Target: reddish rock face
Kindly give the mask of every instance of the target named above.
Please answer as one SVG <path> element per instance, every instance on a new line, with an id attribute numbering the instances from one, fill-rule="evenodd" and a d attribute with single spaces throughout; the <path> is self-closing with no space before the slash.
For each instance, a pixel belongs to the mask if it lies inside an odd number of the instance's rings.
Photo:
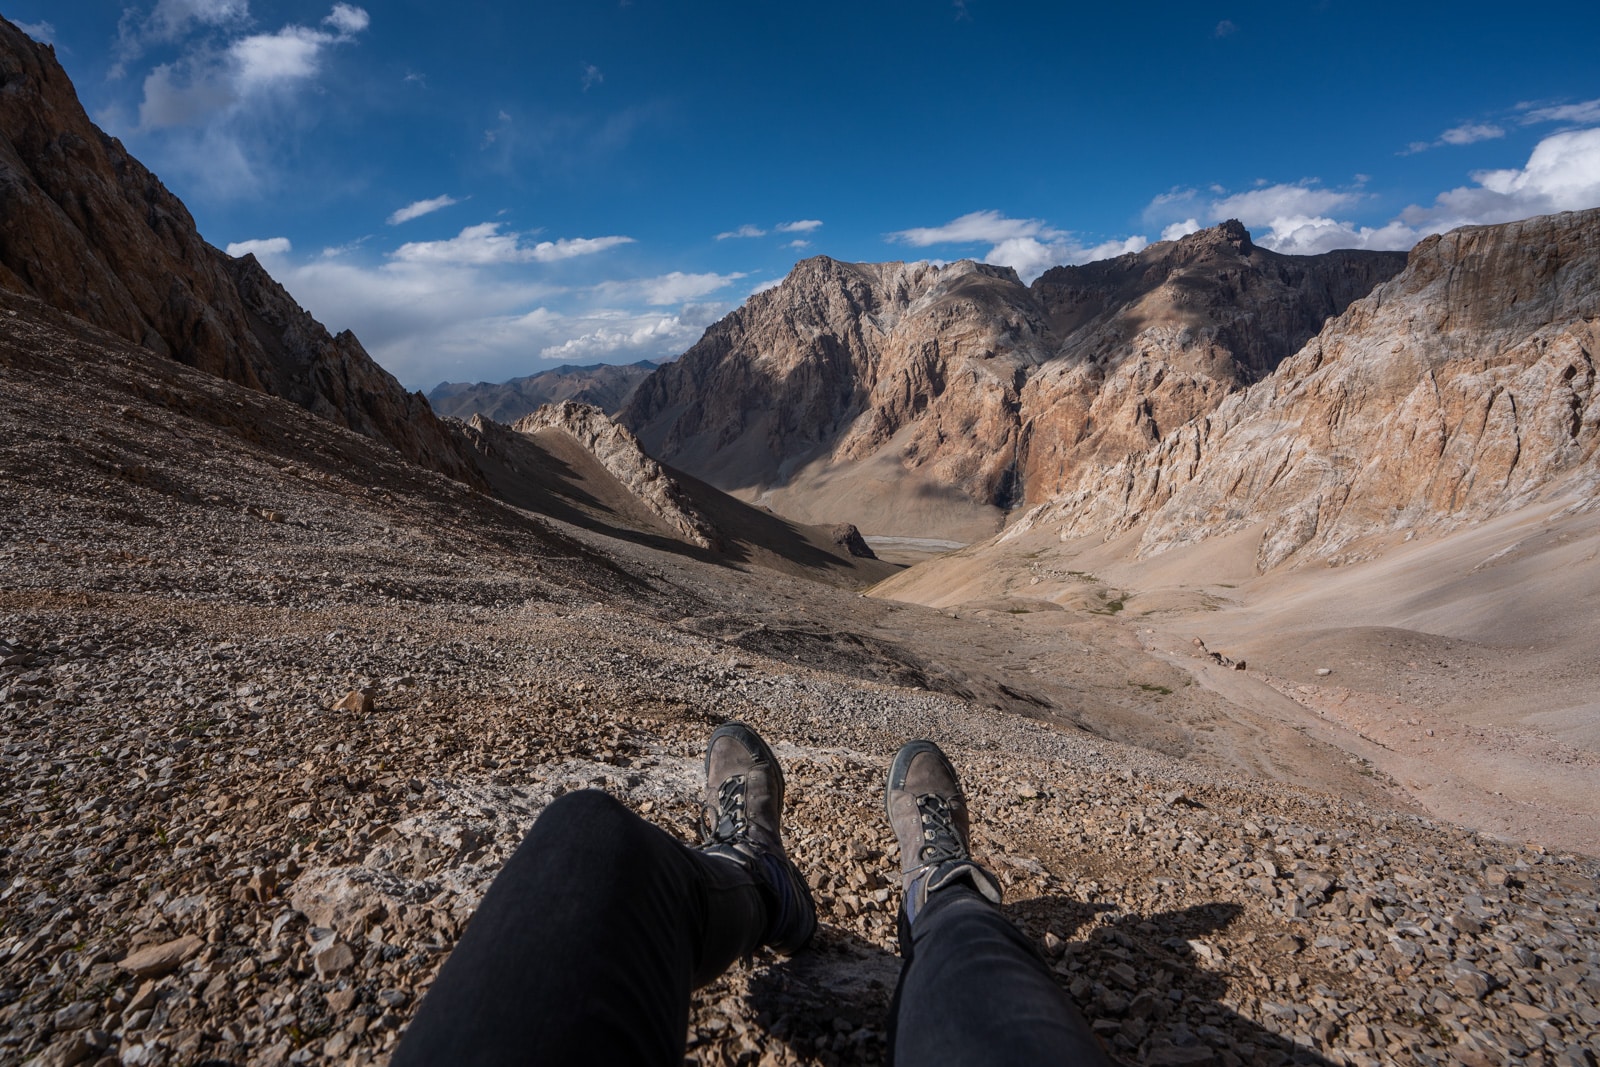
<path id="1" fill-rule="evenodd" d="M 1366 535 L 1403 530 L 1444 531 L 1531 503 L 1538 495 L 1558 491 L 1593 497 L 1600 426 L 1593 354 L 1600 350 L 1600 208 L 1487 227 L 1469 227 L 1422 241 L 1412 252 L 1405 271 L 1353 304 L 1274 373 L 1146 448 L 1100 463 L 1055 501 L 1020 522 L 1019 529 L 1056 524 L 1064 536 L 1144 527 L 1139 551 L 1147 556 L 1178 544 L 1259 525 L 1263 532 L 1257 563 L 1263 570 L 1292 559 L 1327 558 Z"/>
<path id="2" fill-rule="evenodd" d="M 1402 269 L 1404 254 L 1344 252 L 1312 257 L 1283 256 L 1254 247 L 1242 225 L 1233 222 L 1103 263 L 1054 269 L 1026 288 L 1011 270 L 963 261 L 940 269 L 925 263 L 847 264 L 820 257 L 800 263 L 781 286 L 758 295 L 713 327 L 687 354 L 647 378 L 620 413 L 653 453 L 721 487 L 761 499 L 808 521 L 852 520 L 871 533 L 972 537 L 995 531 L 1011 508 L 1045 501 L 1075 485 L 1084 470 L 1142 450 L 1271 370 L 1353 300 Z"/>
<path id="3" fill-rule="evenodd" d="M 410 393 L 372 360 L 349 331 L 333 336 L 290 297 L 250 255 L 235 260 L 202 240 L 185 206 L 150 172 L 89 120 L 51 47 L 38 44 L 0 18 L 0 286 L 41 299 L 76 317 L 162 354 L 242 385 L 284 397 L 339 425 L 388 443 L 412 461 L 476 485 L 482 481 L 420 395 Z"/>

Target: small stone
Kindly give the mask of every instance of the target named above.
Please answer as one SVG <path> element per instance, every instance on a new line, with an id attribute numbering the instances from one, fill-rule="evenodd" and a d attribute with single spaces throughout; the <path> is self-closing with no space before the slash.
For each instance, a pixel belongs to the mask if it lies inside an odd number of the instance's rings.
<path id="1" fill-rule="evenodd" d="M 358 992 L 355 988 L 351 988 L 328 993 L 326 999 L 330 1010 L 336 1014 L 341 1015 L 349 1011 L 357 998 Z"/>
<path id="2" fill-rule="evenodd" d="M 354 953 L 348 945 L 341 941 L 335 941 L 314 955 L 313 964 L 319 977 L 326 979 L 343 973 L 353 968 L 355 963 Z"/>
<path id="3" fill-rule="evenodd" d="M 1333 673 L 1331 668 L 1321 667 L 1323 668 L 1317 668 L 1315 672 L 1317 676 L 1324 677 L 1331 675 Z"/>
<path id="4" fill-rule="evenodd" d="M 161 944 L 148 946 L 131 953 L 119 963 L 122 968 L 141 977 L 154 978 L 170 973 L 203 946 L 202 940 L 192 935 L 184 936 Z"/>
<path id="5" fill-rule="evenodd" d="M 157 982 L 153 980 L 146 980 L 140 987 L 123 1011 L 125 1017 L 130 1017 L 138 1012 L 151 1009 L 157 1001 Z"/>
<path id="6" fill-rule="evenodd" d="M 1491 887 L 1504 887 L 1510 879 L 1509 873 L 1503 865 L 1491 864 L 1484 871 L 1484 883 Z"/>
<path id="7" fill-rule="evenodd" d="M 346 695 L 333 705 L 332 710 L 339 711 L 352 711 L 360 713 L 369 713 L 375 710 L 375 702 L 373 690 L 369 688 L 348 691 Z"/>
<path id="8" fill-rule="evenodd" d="M 1528 1021 L 1541 1021 L 1549 1018 L 1549 1013 L 1536 1005 L 1513 1001 L 1511 1005 L 1513 1011 L 1522 1019 Z"/>
<path id="9" fill-rule="evenodd" d="M 98 1012 L 97 1003 L 90 1001 L 78 1001 L 56 1011 L 52 1017 L 53 1028 L 58 1031 L 76 1030 L 87 1026 L 96 1019 Z"/>

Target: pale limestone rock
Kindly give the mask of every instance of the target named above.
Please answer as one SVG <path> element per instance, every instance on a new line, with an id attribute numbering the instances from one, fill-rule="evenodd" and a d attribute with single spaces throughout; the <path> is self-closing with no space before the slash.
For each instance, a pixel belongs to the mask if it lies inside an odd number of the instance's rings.
<path id="1" fill-rule="evenodd" d="M 687 540 L 703 548 L 712 549 L 720 547 L 720 538 L 712 522 L 699 511 L 674 479 L 644 451 L 636 437 L 597 408 L 569 400 L 547 405 L 516 422 L 511 428 L 516 432 L 530 434 L 549 429 L 559 430 L 573 437 L 600 462 L 602 466 L 654 514 Z"/>

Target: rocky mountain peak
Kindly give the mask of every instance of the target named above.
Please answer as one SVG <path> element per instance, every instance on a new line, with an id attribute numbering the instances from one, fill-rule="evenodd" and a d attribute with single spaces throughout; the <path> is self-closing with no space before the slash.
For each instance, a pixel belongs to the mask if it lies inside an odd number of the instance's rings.
<path id="1" fill-rule="evenodd" d="M 1353 300 L 1404 267 L 1402 253 L 1339 253 L 1310 257 L 1281 256 L 1253 245 L 1242 225 L 1235 221 L 1104 262 L 1052 269 L 1026 287 L 1012 269 L 973 262 L 851 264 L 820 256 L 800 262 L 781 284 L 756 296 L 710 329 L 698 344 L 646 380 L 618 414 L 655 455 L 719 487 L 758 498 L 807 522 L 853 521 L 868 532 L 976 538 L 997 530 L 1007 509 L 1043 501 L 1071 484 L 1081 464 L 1133 452 L 1269 372 Z"/>
<path id="2" fill-rule="evenodd" d="M 0 286 L 38 299 L 113 334 L 227 380 L 288 399 L 339 425 L 383 441 L 412 461 L 473 484 L 483 483 L 419 394 L 411 394 L 372 360 L 349 332 L 333 337 L 249 256 L 234 260 L 202 239 L 187 208 L 118 142 L 91 123 L 53 52 L 0 18 Z"/>

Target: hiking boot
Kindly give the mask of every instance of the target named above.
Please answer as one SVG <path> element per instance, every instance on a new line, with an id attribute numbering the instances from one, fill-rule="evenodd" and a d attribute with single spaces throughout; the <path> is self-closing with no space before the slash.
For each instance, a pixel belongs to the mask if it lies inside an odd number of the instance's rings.
<path id="1" fill-rule="evenodd" d="M 970 859 L 967 804 L 954 769 L 941 749 L 930 740 L 914 740 L 901 747 L 890 768 L 886 793 L 886 810 L 901 851 L 903 896 L 902 907 L 907 923 L 915 919 L 931 893 L 963 880 L 996 905 L 1002 900 L 999 885 L 990 873 Z"/>
<path id="2" fill-rule="evenodd" d="M 769 921 L 762 941 L 780 953 L 793 954 L 810 940 L 816 926 L 815 909 L 808 887 L 783 850 L 781 835 L 784 783 L 782 771 L 769 747 L 752 728 L 736 721 L 719 726 L 711 735 L 705 760 L 707 783 L 701 818 L 702 851 L 740 864 L 752 873 L 767 902 Z"/>

